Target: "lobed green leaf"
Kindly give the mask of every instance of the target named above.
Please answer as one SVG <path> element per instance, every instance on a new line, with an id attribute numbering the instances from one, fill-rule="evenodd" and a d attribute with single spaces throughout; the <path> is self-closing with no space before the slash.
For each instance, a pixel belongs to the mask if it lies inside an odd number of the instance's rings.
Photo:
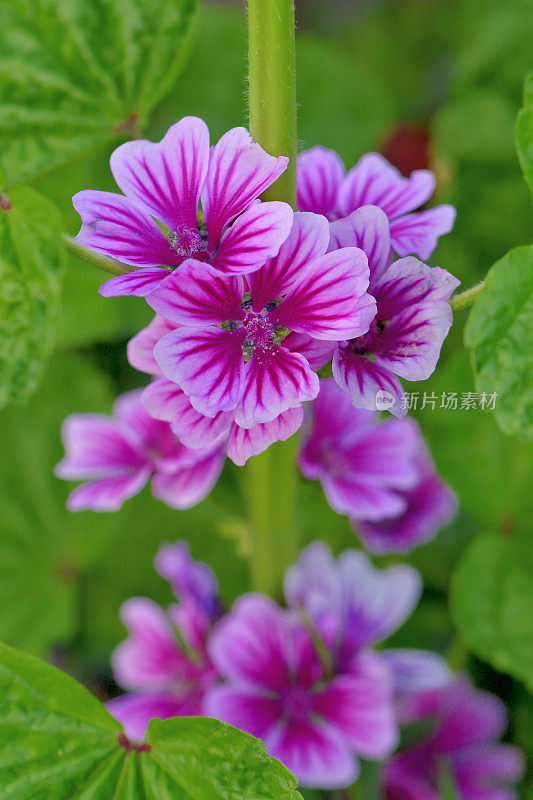
<path id="1" fill-rule="evenodd" d="M 529 539 L 530 531 L 521 533 L 490 533 L 477 537 L 467 550 L 452 579 L 451 592 L 451 603 L 452 613 L 461 635 L 475 653 L 498 669 L 524 681 L 529 688 L 533 689 L 533 553 Z"/>
<path id="2" fill-rule="evenodd" d="M 471 349 L 477 391 L 489 394 L 496 392 L 498 396 L 495 408 L 495 417 L 502 430 L 508 434 L 517 434 L 529 439 L 533 439 L 533 245 L 513 249 L 493 265 L 488 273 L 485 287 L 471 310 L 465 330 L 465 345 Z"/>
<path id="3" fill-rule="evenodd" d="M 516 145 L 519 161 L 526 181 L 533 196 L 533 71 L 527 75 L 524 85 L 524 106 L 518 115 L 516 122 Z"/>
<path id="4" fill-rule="evenodd" d="M 0 783 L 4 797 L 16 800 L 103 800 L 298 800 L 297 779 L 278 761 L 268 756 L 264 745 L 253 737 L 217 720 L 202 718 L 179 718 L 151 721 L 144 746 L 139 746 L 125 739 L 120 726 L 97 699 L 70 677 L 45 663 L 0 644 Z"/>
<path id="5" fill-rule="evenodd" d="M 149 114 L 170 89 L 189 54 L 197 25 L 199 4 L 198 0 L 98 0 L 5 0 L 0 6 L 0 83 L 2 90 L 0 105 L 0 160 L 8 186 L 33 179 L 93 150 L 110 140 L 133 136 L 145 125 Z"/>
<path id="6" fill-rule="evenodd" d="M 0 407 L 11 401 L 24 402 L 34 390 L 41 377 L 54 342 L 55 326 L 60 304 L 61 280 L 65 262 L 65 253 L 61 235 L 61 216 L 56 206 L 30 187 L 18 187 L 8 194 L 2 196 L 0 217 Z"/>

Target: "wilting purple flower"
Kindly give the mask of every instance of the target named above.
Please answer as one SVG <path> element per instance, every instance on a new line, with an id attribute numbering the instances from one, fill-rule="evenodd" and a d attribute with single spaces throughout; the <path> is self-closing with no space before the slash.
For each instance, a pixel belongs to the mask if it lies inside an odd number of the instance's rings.
<path id="1" fill-rule="evenodd" d="M 392 699 L 392 687 L 388 671 L 377 654 L 363 649 L 355 655 L 344 673 L 328 672 L 319 658 L 311 635 L 296 612 L 280 608 L 269 598 L 258 595 L 245 595 L 238 600 L 229 614 L 217 625 L 209 644 L 211 659 L 226 682 L 211 689 L 206 696 L 206 713 L 226 721 L 262 739 L 270 753 L 278 758 L 295 773 L 304 785 L 333 788 L 349 785 L 358 775 L 358 757 L 381 759 L 394 750 L 398 735 Z"/>
<path id="2" fill-rule="evenodd" d="M 217 676 L 207 651 L 207 642 L 213 625 L 220 616 L 222 609 L 218 596 L 216 579 L 207 565 L 193 560 L 185 541 L 162 546 L 155 560 L 156 569 L 167 579 L 180 602 L 165 611 L 152 601 L 145 598 L 132 598 L 122 605 L 121 617 L 129 632 L 129 637 L 115 649 L 112 660 L 116 682 L 130 693 L 114 699 L 107 704 L 108 709 L 125 727 L 126 735 L 136 740 L 142 739 L 150 719 L 203 714 L 205 693 L 213 684 Z"/>
<path id="3" fill-rule="evenodd" d="M 442 205 L 428 210 L 411 213 L 428 201 L 435 189 L 435 177 L 429 170 L 415 170 L 407 179 L 378 153 L 365 154 L 347 174 L 343 162 L 334 151 L 318 146 L 301 153 L 298 159 L 298 207 L 300 211 L 311 211 L 322 214 L 332 221 L 343 218 L 365 205 L 378 206 L 384 211 L 390 223 L 391 240 L 394 251 L 401 256 L 415 254 L 424 260 L 430 257 L 440 236 L 451 231 L 455 218 L 455 209 L 449 205 Z"/>
<path id="4" fill-rule="evenodd" d="M 368 331 L 363 335 L 340 343 L 334 355 L 332 366 L 334 378 L 356 407 L 391 411 L 395 416 L 403 416 L 407 411 L 401 401 L 402 387 L 396 375 L 411 381 L 426 380 L 435 369 L 443 342 L 454 320 L 449 300 L 459 281 L 447 271 L 438 267 L 431 268 L 413 257 L 403 258 L 391 263 L 390 231 L 387 217 L 381 209 L 375 206 L 364 206 L 346 217 L 330 224 L 330 251 L 348 246 L 361 247 L 368 257 L 370 276 L 369 291 L 377 302 L 377 311 Z"/>
<path id="5" fill-rule="evenodd" d="M 93 414 L 72 415 L 65 420 L 62 433 L 66 454 L 56 469 L 56 474 L 63 479 L 88 481 L 70 493 L 67 507 L 73 511 L 89 508 L 98 511 L 117 511 L 126 500 L 138 493 L 151 478 L 152 494 L 174 508 L 187 508 L 196 504 L 210 492 L 221 471 L 225 457 L 224 442 L 214 441 L 208 447 L 192 450 L 184 446 L 177 438 L 168 424 L 152 418 L 141 403 L 139 390 L 122 396 L 116 401 L 112 417 Z"/>
<path id="6" fill-rule="evenodd" d="M 520 779 L 525 767 L 522 753 L 515 747 L 497 742 L 507 726 L 507 715 L 503 703 L 493 695 L 475 690 L 465 679 L 460 679 L 441 689 L 414 695 L 404 708 L 403 718 L 406 723 L 427 720 L 431 727 L 426 736 L 393 757 L 383 770 L 383 784 L 387 800 L 437 800 L 441 797 L 440 783 L 447 773 L 457 787 L 457 796 L 463 800 L 515 800 L 517 796 L 507 785 Z"/>
<path id="7" fill-rule="evenodd" d="M 367 293 L 368 269 L 366 256 L 358 248 L 342 248 L 328 254 L 329 228 L 326 218 L 312 214 L 296 215 L 291 233 L 275 257 L 250 276 L 223 277 L 215 275 L 209 266 L 191 261 L 149 296 L 148 301 L 156 312 L 181 327 L 160 339 L 154 349 L 154 356 L 165 376 L 178 385 L 189 397 L 194 408 L 202 414 L 214 418 L 220 412 L 232 412 L 235 421 L 241 428 L 251 428 L 258 424 L 271 422 L 288 409 L 299 407 L 318 393 L 319 381 L 305 353 L 315 360 L 318 347 L 313 340 L 322 344 L 323 364 L 330 359 L 336 341 L 363 335 L 375 313 L 375 302 Z"/>
<path id="8" fill-rule="evenodd" d="M 303 407 L 292 408 L 283 412 L 270 422 L 258 424 L 251 428 L 241 428 L 234 420 L 231 412 L 219 412 L 213 417 L 208 417 L 197 411 L 191 404 L 190 398 L 173 382 L 163 377 L 157 377 L 142 393 L 141 400 L 152 417 L 171 423 L 172 430 L 186 447 L 194 449 L 211 446 L 215 441 L 225 442 L 227 455 L 236 465 L 243 466 L 249 457 L 261 453 L 276 441 L 285 441 L 299 429 L 303 421 Z M 164 335 L 176 327 L 157 315 L 150 324 L 136 335 L 128 344 L 128 358 L 132 366 L 153 376 L 161 375 L 160 369 L 153 355 L 154 346 Z M 306 354 L 311 366 L 323 364 L 323 343 L 318 341 L 307 346 Z M 327 358 L 330 354 L 329 343 L 328 348 Z"/>
<path id="9" fill-rule="evenodd" d="M 299 462 L 305 478 L 320 480 L 329 503 L 334 510 L 350 517 L 360 538 L 371 552 L 404 552 L 429 540 L 455 516 L 457 506 L 454 494 L 437 473 L 417 423 L 411 419 L 381 421 L 376 412 L 354 409 L 350 401 L 332 380 L 322 380 L 319 395 L 308 409 Z"/>
<path id="10" fill-rule="evenodd" d="M 225 275 L 249 273 L 262 265 L 267 257 L 275 255 L 289 232 L 292 222 L 292 211 L 288 204 L 277 202 L 260 203 L 257 198 L 287 169 L 288 157 L 271 157 L 252 138 L 245 128 L 235 128 L 227 132 L 214 147 L 209 147 L 209 131 L 204 122 L 196 117 L 185 117 L 171 127 L 159 144 L 144 140 L 128 141 L 113 152 L 110 163 L 113 176 L 124 194 L 87 190 L 74 195 L 73 204 L 82 219 L 82 226 L 76 239 L 82 244 L 138 268 L 129 274 L 111 279 L 101 289 L 102 295 L 146 295 L 186 259 L 193 257 L 196 261 L 207 262 L 216 270 Z M 155 219 L 165 226 L 167 234 L 163 233 Z M 199 200 L 202 205 L 203 219 L 199 219 Z"/>

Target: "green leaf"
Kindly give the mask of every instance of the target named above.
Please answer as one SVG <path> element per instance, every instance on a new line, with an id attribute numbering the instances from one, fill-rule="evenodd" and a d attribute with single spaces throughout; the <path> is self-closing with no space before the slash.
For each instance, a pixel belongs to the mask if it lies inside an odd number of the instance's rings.
<path id="1" fill-rule="evenodd" d="M 533 439 L 533 245 L 513 249 L 493 265 L 487 276 L 486 286 L 471 310 L 465 330 L 465 345 L 471 349 L 477 392 L 498 393 L 494 416 L 506 434 L 518 434 L 528 439 Z"/>
<path id="2" fill-rule="evenodd" d="M 8 186 L 34 178 L 92 150 L 112 138 L 122 138 L 144 127 L 149 113 L 170 89 L 189 54 L 193 35 L 197 26 L 198 0 L 149 0 L 63 0 L 5 0 L 0 6 L 0 81 L 2 88 L 0 107 L 0 159 Z"/>
<path id="3" fill-rule="evenodd" d="M 475 653 L 498 669 L 524 681 L 533 690 L 533 551 L 530 538 L 530 530 L 526 527 L 523 532 L 506 535 L 499 533 L 490 533 L 480 536 L 470 545 L 453 577 L 451 588 L 451 601 L 452 613 L 461 635 Z"/>
<path id="4" fill-rule="evenodd" d="M 201 718 L 178 718 L 152 721 L 146 738 L 148 746 L 137 748 L 123 738 L 120 726 L 98 700 L 66 674 L 31 657 L 0 644 L 0 782 L 4 796 L 16 800 L 165 800 L 298 800 L 297 780 L 278 760 L 269 757 L 263 744 L 249 735 L 216 720 Z"/>
<path id="5" fill-rule="evenodd" d="M 24 402 L 34 390 L 42 375 L 46 361 L 54 342 L 55 324 L 59 308 L 62 274 L 65 262 L 65 253 L 61 236 L 61 217 L 55 205 L 29 187 L 20 187 L 3 196 L 0 223 L 0 407 L 11 401 Z"/>
<path id="6" fill-rule="evenodd" d="M 526 181 L 532 194 L 533 194 L 533 71 L 525 78 L 524 89 L 524 108 L 519 112 L 516 123 L 516 144 L 519 161 Z"/>

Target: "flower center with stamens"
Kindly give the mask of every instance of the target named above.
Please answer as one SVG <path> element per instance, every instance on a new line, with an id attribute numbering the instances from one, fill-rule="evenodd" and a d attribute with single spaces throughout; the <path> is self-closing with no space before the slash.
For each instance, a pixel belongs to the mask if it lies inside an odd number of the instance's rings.
<path id="1" fill-rule="evenodd" d="M 369 330 L 364 334 L 354 339 L 350 340 L 349 346 L 354 353 L 358 355 L 364 355 L 370 352 L 373 352 L 373 346 L 381 333 L 385 328 L 387 323 L 376 319 L 371 324 Z"/>
<path id="2" fill-rule="evenodd" d="M 245 361 L 249 360 L 257 346 L 264 346 L 274 341 L 276 337 L 276 333 L 274 327 L 263 314 L 254 312 L 249 312 L 244 321 L 245 337 L 242 343 L 242 348 Z"/>
<path id="3" fill-rule="evenodd" d="M 169 236 L 170 245 L 174 249 L 176 253 L 184 258 L 188 258 L 196 254 L 203 249 L 204 243 L 200 231 L 196 228 L 189 228 L 185 226 L 179 226 Z"/>

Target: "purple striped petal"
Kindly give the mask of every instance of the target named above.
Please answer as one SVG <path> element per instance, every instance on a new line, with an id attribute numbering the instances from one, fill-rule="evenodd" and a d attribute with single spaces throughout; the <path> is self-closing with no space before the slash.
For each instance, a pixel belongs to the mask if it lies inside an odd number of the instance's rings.
<path id="1" fill-rule="evenodd" d="M 390 227 L 390 231 L 393 249 L 402 257 L 413 253 L 425 260 L 430 257 L 437 244 L 439 237 L 451 231 L 455 222 L 456 210 L 452 205 L 442 205 L 426 211 L 418 212 L 406 215 L 392 221 Z"/>
<path id="2" fill-rule="evenodd" d="M 387 800 L 428 800 L 442 800 L 439 790 L 431 773 L 436 768 L 426 749 L 422 746 L 410 748 L 395 755 L 385 765 L 381 777 L 381 781 Z"/>
<path id="3" fill-rule="evenodd" d="M 185 408 L 190 407 L 190 401 L 178 385 L 163 377 L 155 380 L 142 391 L 141 400 L 146 409 L 153 418 L 171 423 L 174 419 L 182 414 Z"/>
<path id="4" fill-rule="evenodd" d="M 118 511 L 122 506 L 124 502 L 139 493 L 148 481 L 152 472 L 151 467 L 143 467 L 136 469 L 132 469 L 125 473 L 98 479 L 79 486 L 70 494 L 67 500 L 67 509 L 72 512 L 88 509 L 99 512 Z"/>
<path id="5" fill-rule="evenodd" d="M 349 459 L 350 468 L 359 476 L 364 476 L 370 483 L 377 484 L 384 483 L 390 488 L 401 490 L 413 489 L 420 480 L 420 472 L 415 457 L 419 448 L 420 431 L 416 423 L 412 419 L 397 420 L 389 418 L 375 425 L 359 436 L 352 446 L 346 444 L 346 454 Z M 358 414 L 352 408 L 352 415 Z"/>
<path id="6" fill-rule="evenodd" d="M 146 450 L 156 449 L 159 441 L 161 430 L 168 431 L 168 426 L 162 426 L 159 420 L 153 418 L 147 411 L 141 401 L 141 390 L 135 390 L 121 395 L 116 400 L 113 407 L 113 416 L 130 431 L 134 438 L 138 440 Z"/>
<path id="7" fill-rule="evenodd" d="M 207 715 L 226 722 L 258 738 L 264 739 L 281 715 L 281 705 L 278 700 L 265 695 L 253 688 L 227 686 L 222 685 L 214 688 L 208 692 L 205 702 L 205 711 Z"/>
<path id="8" fill-rule="evenodd" d="M 152 375 L 161 375 L 160 369 L 153 355 L 153 350 L 157 342 L 166 334 L 175 329 L 176 326 L 157 314 L 152 321 L 129 341 L 127 347 L 127 354 L 128 360 L 131 366 L 140 371 Z"/>
<path id="9" fill-rule="evenodd" d="M 264 595 L 248 594 L 240 597 L 235 603 L 230 613 L 223 618 L 215 629 L 208 644 L 209 653 L 214 664 L 221 676 L 252 688 L 257 687 L 264 690 L 282 691 L 290 682 L 290 669 L 288 649 L 287 612 L 277 606 L 274 601 Z"/>
<path id="10" fill-rule="evenodd" d="M 227 320 L 243 320 L 245 315 L 241 306 L 244 290 L 243 279 L 239 276 L 229 277 L 215 274 L 209 265 L 193 260 L 189 260 L 158 289 L 146 300 L 156 312 L 165 318 L 177 324 L 197 326 L 216 325 Z"/>
<path id="11" fill-rule="evenodd" d="M 289 438 L 301 427 L 303 420 L 303 407 L 289 409 L 270 422 L 259 424 L 251 428 L 246 429 L 234 424 L 231 429 L 227 445 L 227 454 L 237 466 L 243 466 L 249 458 L 262 452 L 277 441 L 285 441 Z"/>
<path id="12" fill-rule="evenodd" d="M 322 216 L 310 213 L 295 213 L 293 217 L 293 223 L 289 236 L 282 245 L 277 256 L 269 261 L 259 270 L 247 278 L 252 296 L 254 310 L 259 313 L 265 305 L 283 295 L 296 283 L 305 267 L 326 253 L 329 239 L 329 230 L 327 220 Z"/>
<path id="13" fill-rule="evenodd" d="M 266 738 L 265 743 L 269 753 L 280 760 L 296 775 L 302 785 L 316 788 L 337 789 L 349 786 L 356 780 L 359 772 L 358 761 L 342 736 L 331 726 L 315 720 L 303 718 L 290 720 L 273 728 L 272 732 Z"/>
<path id="14" fill-rule="evenodd" d="M 383 320 L 389 320 L 396 314 L 404 310 L 410 310 L 415 304 L 443 302 L 447 304 L 452 294 L 461 282 L 444 269 L 437 267 L 430 267 L 413 257 L 406 257 L 393 262 L 384 274 L 372 287 L 372 293 L 378 303 L 379 318 Z"/>
<path id="15" fill-rule="evenodd" d="M 232 411 L 242 396 L 245 384 L 245 373 L 242 346 L 244 329 L 230 332 L 217 328 L 201 329 L 184 327 L 168 334 L 159 341 L 154 349 L 154 355 L 164 375 L 179 385 L 192 400 L 194 407 L 201 413 L 214 417 L 220 411 Z"/>
<path id="16" fill-rule="evenodd" d="M 374 410 L 386 410 L 398 417 L 404 417 L 408 410 L 402 407 L 401 401 L 403 392 L 401 384 L 393 373 L 365 357 L 355 354 L 349 345 L 343 348 L 339 347 L 334 354 L 332 365 L 333 376 L 337 384 L 349 397 L 356 408 Z"/>
<path id="17" fill-rule="evenodd" d="M 121 619 L 129 632 L 129 637 L 114 650 L 112 657 L 113 670 L 116 681 L 124 688 L 135 691 L 164 691 L 172 689 L 179 680 L 194 675 L 196 671 L 195 666 L 188 658 L 180 646 L 165 612 L 152 600 L 141 597 L 133 597 L 122 604 L 120 612 Z"/>
<path id="18" fill-rule="evenodd" d="M 444 717 L 432 741 L 437 751 L 443 753 L 449 752 L 470 746 L 489 742 L 502 736 L 508 724 L 508 715 L 504 703 L 496 696 L 487 692 L 474 690 L 465 680 L 459 680 L 451 688 L 440 690 L 440 711 Z"/>
<path id="19" fill-rule="evenodd" d="M 185 117 L 169 128 L 163 139 L 157 143 L 144 140 L 135 140 L 121 145 L 111 154 L 110 164 L 113 175 L 118 185 L 125 195 L 141 204 L 151 214 L 171 230 L 183 226 L 196 229 L 198 224 L 198 205 L 201 189 L 207 173 L 209 157 L 209 132 L 205 123 L 200 119 L 193 117 Z"/>
<path id="20" fill-rule="evenodd" d="M 391 673 L 394 689 L 401 707 L 401 702 L 405 695 L 439 689 L 450 683 L 453 675 L 444 658 L 432 652 L 422 650 L 394 648 L 396 649 L 380 650 L 380 656 Z"/>
<path id="21" fill-rule="evenodd" d="M 392 256 L 389 223 L 387 216 L 378 206 L 367 205 L 358 209 L 345 218 L 330 223 L 330 238 L 329 251 L 345 247 L 358 247 L 367 255 L 370 274 L 370 285 L 380 278 L 390 264 Z"/>
<path id="22" fill-rule="evenodd" d="M 407 179 L 382 156 L 376 153 L 367 153 L 359 161 L 347 174 L 340 189 L 340 206 L 344 216 L 364 205 L 376 205 L 383 209 L 390 220 L 417 209 L 428 200 L 435 190 L 435 176 L 427 170 L 414 170 Z"/>
<path id="23" fill-rule="evenodd" d="M 332 341 L 315 339 L 304 334 L 290 332 L 283 340 L 283 346 L 291 352 L 297 352 L 304 356 L 313 370 L 317 371 L 327 364 L 332 358 L 337 347 L 337 343 Z"/>
<path id="24" fill-rule="evenodd" d="M 225 456 L 225 450 L 220 447 L 214 450 L 210 446 L 205 456 L 194 463 L 169 472 L 159 472 L 154 475 L 151 485 L 153 495 L 160 499 L 172 508 L 181 509 L 190 508 L 199 503 L 209 494 L 219 477 L 223 467 Z M 200 454 L 200 450 L 191 451 Z"/>
<path id="25" fill-rule="evenodd" d="M 320 146 L 316 146 L 308 150 L 304 151 L 298 156 L 297 165 L 297 203 L 299 211 L 307 211 L 322 214 L 329 218 L 333 218 L 339 206 L 339 189 L 346 172 L 343 162 L 336 152 Z"/>
<path id="26" fill-rule="evenodd" d="M 287 327 L 296 332 L 306 334 L 316 338 L 336 341 L 353 338 L 367 332 L 376 312 L 375 299 L 365 293 L 368 286 L 369 273 L 366 255 L 359 248 L 343 248 L 323 256 L 306 267 L 297 284 L 290 289 L 284 301 L 267 315 L 270 322 Z"/>
<path id="27" fill-rule="evenodd" d="M 270 422 L 288 409 L 300 406 L 304 401 L 314 399 L 319 392 L 319 378 L 310 368 L 304 357 L 297 353 L 292 353 L 283 347 L 269 343 L 265 345 L 257 345 L 251 358 L 246 365 L 244 384 L 241 398 L 234 410 L 235 422 L 241 427 L 250 428 L 260 423 Z"/>
<path id="28" fill-rule="evenodd" d="M 55 472 L 58 477 L 69 480 L 104 477 L 114 477 L 118 471 L 144 468 L 148 462 L 139 440 L 116 422 L 107 417 L 93 414 L 70 415 L 64 422 L 62 428 L 62 438 L 66 453 L 65 457 L 57 466 Z"/>
<path id="29" fill-rule="evenodd" d="M 232 422 L 232 415 L 221 411 L 213 418 L 204 416 L 194 409 L 188 396 L 174 383 L 164 378 L 160 378 L 149 385 L 142 393 L 142 401 L 152 416 L 170 422 L 174 433 L 187 448 L 196 449 L 210 445 L 222 434 L 228 432 Z"/>
<path id="30" fill-rule="evenodd" d="M 177 716 L 193 716 L 202 714 L 199 695 L 191 693 L 181 698 L 169 693 L 153 694 L 126 694 L 108 701 L 105 705 L 110 714 L 121 723 L 128 738 L 137 742 L 142 742 L 151 719 L 166 719 Z"/>
<path id="31" fill-rule="evenodd" d="M 433 372 L 438 361 L 443 342 L 453 322 L 452 308 L 447 303 L 423 305 L 404 311 L 392 318 L 386 328 L 380 333 L 379 338 L 372 346 L 377 364 L 407 380 L 416 381 L 427 379 Z"/>
<path id="32" fill-rule="evenodd" d="M 162 281 L 169 277 L 171 273 L 169 270 L 161 268 L 152 268 L 146 267 L 137 269 L 127 274 L 115 277 L 107 281 L 99 287 L 99 294 L 105 297 L 130 296 L 139 296 L 144 297 L 161 285 Z"/>
<path id="33" fill-rule="evenodd" d="M 374 520 L 379 520 L 400 515 L 408 507 L 405 499 L 398 493 L 386 486 L 374 485 L 369 481 L 367 475 L 361 476 L 348 473 L 344 476 L 336 476 L 327 474 L 321 477 L 321 482 L 329 504 L 337 513 L 346 515 L 356 519 L 370 517 Z"/>
<path id="34" fill-rule="evenodd" d="M 244 274 L 252 272 L 262 266 L 269 257 L 275 256 L 291 230 L 293 215 L 292 209 L 288 204 L 280 202 L 266 202 L 252 205 L 243 213 L 223 235 L 217 253 L 210 263 L 217 270 L 225 274 Z"/>
<path id="35" fill-rule="evenodd" d="M 368 759 L 380 760 L 390 755 L 398 744 L 399 732 L 393 705 L 393 690 L 389 672 L 377 654 L 369 652 L 360 655 L 353 665 L 349 674 L 336 677 L 328 686 L 316 695 L 313 707 L 315 712 L 337 730 L 351 747 L 361 756 Z"/>
<path id="36" fill-rule="evenodd" d="M 114 193 L 91 190 L 84 190 L 74 195 L 72 203 L 82 219 L 81 229 L 75 238 L 81 244 L 136 267 L 176 266 L 183 260 L 172 248 L 158 226 L 145 210 L 136 205 L 132 200 Z"/>
<path id="37" fill-rule="evenodd" d="M 417 570 L 407 564 L 398 564 L 382 569 L 376 568 L 365 554 L 359 550 L 343 551 L 338 560 L 347 614 L 345 638 L 349 650 L 351 645 L 356 652 L 363 646 L 379 642 L 387 638 L 399 628 L 411 614 L 419 601 L 422 590 L 422 580 Z"/>
<path id="38" fill-rule="evenodd" d="M 225 412 L 220 412 L 212 418 L 201 414 L 193 408 L 189 401 L 187 406 L 172 424 L 172 429 L 187 448 L 195 449 L 210 446 L 216 439 L 227 437 L 232 421 L 232 414 Z"/>
<path id="39" fill-rule="evenodd" d="M 266 153 L 245 128 L 239 127 L 226 132 L 210 151 L 209 164 L 206 180 L 201 195 L 203 212 L 209 235 L 208 250 L 215 250 L 219 243 L 225 227 L 241 213 L 271 185 L 277 180 L 287 167 L 289 159 L 283 156 L 276 158 Z"/>

